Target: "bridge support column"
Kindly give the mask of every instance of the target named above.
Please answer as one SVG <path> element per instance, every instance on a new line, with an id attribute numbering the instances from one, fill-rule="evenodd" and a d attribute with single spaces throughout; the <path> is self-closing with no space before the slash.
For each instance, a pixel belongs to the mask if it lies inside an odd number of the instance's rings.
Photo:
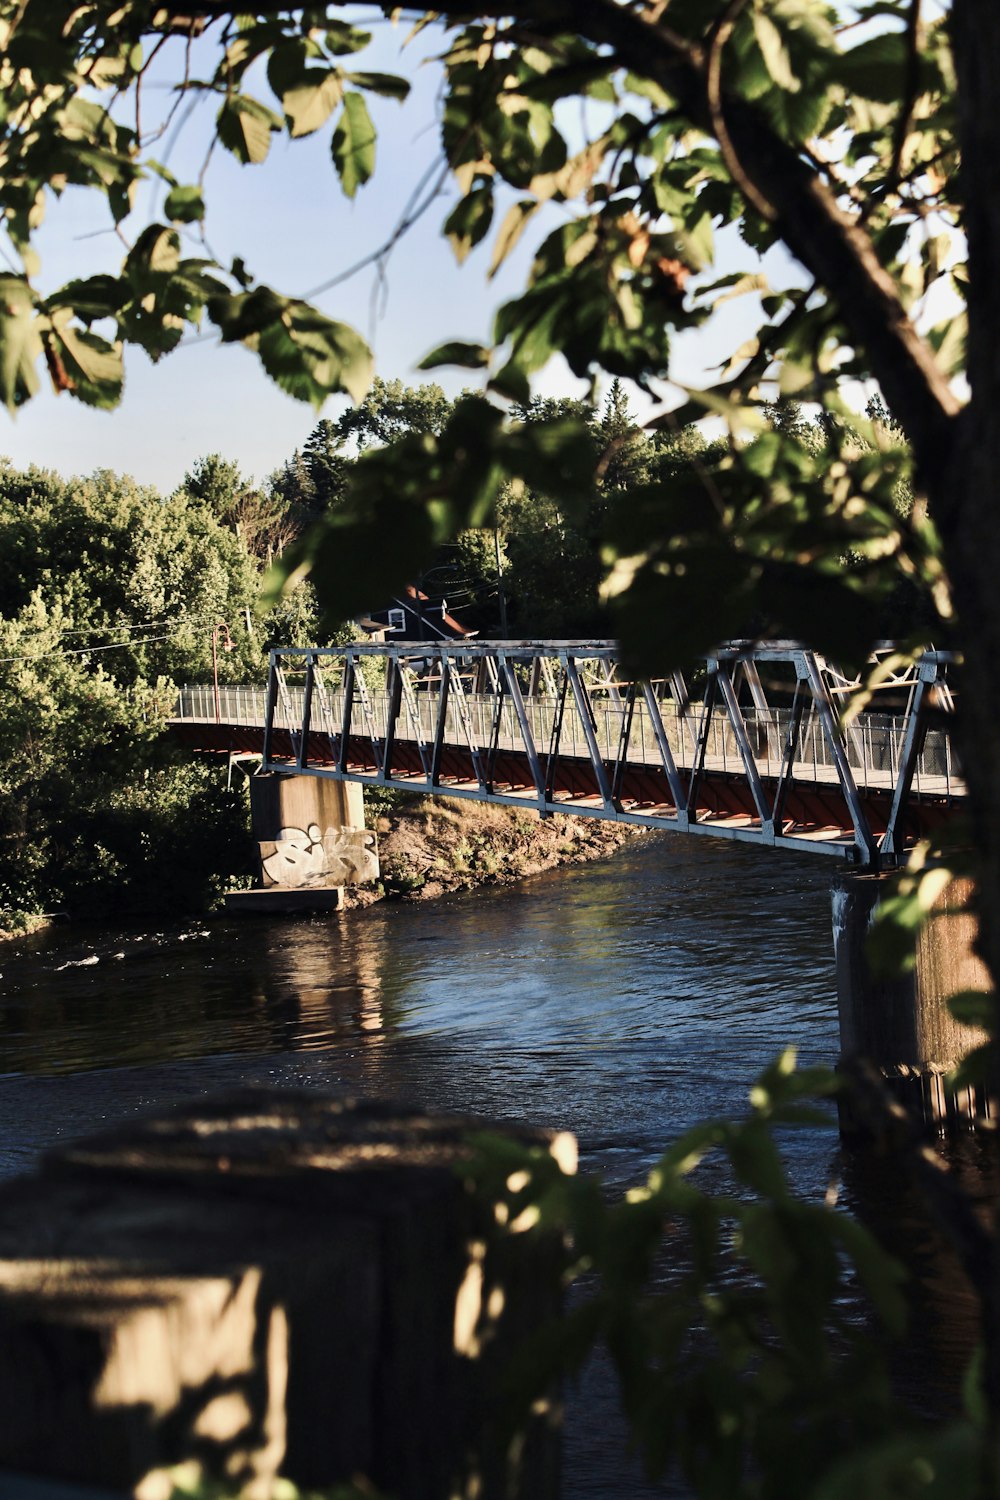
<path id="1" fill-rule="evenodd" d="M 250 778 L 252 832 L 259 849 L 258 889 L 227 896 L 227 906 L 235 910 L 281 911 L 336 910 L 343 904 L 343 887 L 379 878 L 375 835 L 365 829 L 363 789 L 359 784 L 312 776 L 268 773 Z"/>
<path id="2" fill-rule="evenodd" d="M 929 1130 L 970 1129 L 979 1121 L 1000 1116 L 1000 1102 L 982 1086 L 952 1089 L 946 1077 L 963 1057 L 986 1039 L 983 1032 L 955 1021 L 947 1008 L 947 999 L 962 990 L 989 990 L 988 973 L 973 949 L 977 923 L 971 907 L 972 883 L 962 878 L 952 881 L 917 937 L 914 968 L 902 978 L 889 979 L 871 972 L 864 946 L 888 876 L 850 873 L 837 881 L 833 893 L 833 926 L 841 1041 L 841 1062 L 861 1055 L 876 1064 L 893 1096 Z M 840 1129 L 845 1136 L 865 1133 L 846 1102 L 840 1104 Z"/>

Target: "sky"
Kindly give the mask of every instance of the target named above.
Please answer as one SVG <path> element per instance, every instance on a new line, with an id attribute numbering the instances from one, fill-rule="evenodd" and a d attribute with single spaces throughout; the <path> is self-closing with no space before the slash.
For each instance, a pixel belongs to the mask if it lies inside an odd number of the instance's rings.
<path id="1" fill-rule="evenodd" d="M 401 52 L 407 29 L 378 19 L 374 45 L 348 66 L 403 73 L 414 86 L 406 103 L 369 98 L 379 136 L 375 176 L 350 202 L 341 192 L 329 155 L 330 126 L 303 140 L 274 136 L 268 161 L 244 168 L 223 149 L 215 150 L 206 180 L 208 241 L 222 264 L 241 254 L 254 277 L 287 294 L 304 295 L 347 270 L 389 239 L 416 185 L 437 158 L 436 97 L 440 79 L 427 38 Z M 18 466 L 37 464 L 68 476 L 110 467 L 170 494 L 198 458 L 215 451 L 237 461 L 246 477 L 261 481 L 301 447 L 319 416 L 336 416 L 347 400 L 333 397 L 320 412 L 290 398 L 269 380 L 252 354 L 238 345 L 223 347 L 212 333 L 192 339 L 154 366 L 141 350 L 127 348 L 124 400 L 113 413 L 95 411 L 48 386 L 13 418 L 1 413 L 0 451 Z M 440 227 L 458 190 L 452 185 L 395 247 L 382 282 L 370 266 L 314 300 L 326 314 L 355 325 L 374 347 L 377 374 L 411 383 L 434 379 L 452 395 L 471 383 L 469 371 L 416 371 L 419 360 L 445 339 L 487 341 L 495 307 L 522 289 L 538 234 L 525 240 L 492 282 L 487 282 L 489 240 L 458 268 Z M 51 204 L 38 243 L 45 291 L 77 277 L 117 267 L 124 252 L 97 197 L 72 188 Z M 686 335 L 676 346 L 675 379 L 695 383 L 751 330 L 760 306 L 754 297 L 728 308 L 724 328 Z M 166 136 L 161 155 L 180 182 L 196 180 L 210 135 L 211 110 L 202 107 L 174 142 Z M 537 377 L 534 389 L 543 394 L 585 395 L 585 387 L 558 359 Z M 162 211 L 160 185 L 152 185 L 123 227 L 133 238 Z M 718 269 L 749 268 L 750 253 L 731 244 L 723 247 Z M 645 416 L 650 404 L 639 396 L 634 409 Z M 204 254 L 192 240 L 186 253 Z"/>

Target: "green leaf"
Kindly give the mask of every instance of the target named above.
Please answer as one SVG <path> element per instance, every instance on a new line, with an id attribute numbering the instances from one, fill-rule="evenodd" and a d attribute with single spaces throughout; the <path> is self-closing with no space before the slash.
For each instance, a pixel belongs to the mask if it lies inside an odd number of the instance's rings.
<path id="1" fill-rule="evenodd" d="M 416 367 L 421 370 L 429 370 L 445 365 L 452 365 L 470 369 L 480 369 L 489 366 L 490 351 L 482 345 L 460 341 L 452 341 L 440 345 L 424 358 Z"/>
<path id="2" fill-rule="evenodd" d="M 308 399 L 318 407 L 328 394 L 344 391 L 357 401 L 362 399 L 370 384 L 374 360 L 365 341 L 349 326 L 331 320 L 304 304 L 293 304 L 281 318 L 260 336 L 259 353 L 264 367 L 276 382 L 298 399 Z"/>
<path id="3" fill-rule="evenodd" d="M 332 140 L 332 155 L 340 177 L 341 185 L 346 196 L 353 198 L 359 186 L 368 181 L 374 171 L 376 136 L 363 95 L 349 91 L 344 98 L 344 106 Z"/>
<path id="4" fill-rule="evenodd" d="M 514 360 L 510 360 L 495 374 L 488 384 L 488 389 L 498 395 L 522 404 L 527 404 L 531 398 L 531 389 L 528 377 Z"/>
<path id="5" fill-rule="evenodd" d="M 300 81 L 282 94 L 282 105 L 286 116 L 291 123 L 290 134 L 293 138 L 299 138 L 313 133 L 324 124 L 343 97 L 343 87 L 342 80 L 335 71 L 312 69 L 304 73 Z"/>
<path id="6" fill-rule="evenodd" d="M 407 80 L 395 75 L 378 72 L 353 72 L 345 75 L 347 80 L 359 87 L 382 96 L 401 101 L 406 99 L 410 91 L 410 85 Z"/>
<path id="7" fill-rule="evenodd" d="M 779 88 L 793 92 L 799 91 L 801 84 L 795 73 L 784 37 L 771 18 L 762 10 L 755 8 L 753 12 L 753 24 L 754 34 L 770 76 Z"/>
<path id="8" fill-rule="evenodd" d="M 40 386 L 35 364 L 42 347 L 36 325 L 34 298 L 26 279 L 9 275 L 0 276 L 0 398 L 11 412 L 21 403 L 35 394 Z"/>
<path id="9" fill-rule="evenodd" d="M 993 992 L 966 990 L 950 996 L 947 1002 L 948 1008 L 954 1019 L 963 1025 L 981 1028 L 988 1031 L 996 1028 L 998 1020 L 998 1004 L 997 997 Z"/>
<path id="10" fill-rule="evenodd" d="M 978 1085 L 989 1084 L 995 1075 L 997 1063 L 997 1042 L 989 1042 L 974 1049 L 965 1056 L 948 1079 L 949 1088 L 956 1089 Z"/>
<path id="11" fill-rule="evenodd" d="M 902 82 L 906 66 L 906 41 L 903 32 L 887 30 L 869 38 L 831 62 L 836 75 L 851 91 L 876 102 L 897 105 L 900 98 Z"/>
<path id="12" fill-rule="evenodd" d="M 74 396 L 85 404 L 102 409 L 112 409 L 119 404 L 124 380 L 122 347 L 72 324 L 70 312 L 66 310 L 52 315 L 52 337 L 60 355 L 65 372 L 71 382 L 69 389 Z"/>
<path id="13" fill-rule="evenodd" d="M 934 351 L 938 364 L 946 375 L 951 378 L 958 374 L 966 367 L 966 347 L 968 332 L 968 315 L 962 311 L 929 331 L 926 336 Z"/>
<path id="14" fill-rule="evenodd" d="M 145 278 L 151 273 L 174 273 L 180 264 L 180 241 L 176 230 L 159 224 L 151 224 L 144 230 L 126 258 L 125 269 L 130 279 Z"/>
<path id="15" fill-rule="evenodd" d="M 472 248 L 482 240 L 488 232 L 494 213 L 493 187 L 488 184 L 474 189 L 462 198 L 445 221 L 444 229 L 459 264 L 463 263 Z"/>
<path id="16" fill-rule="evenodd" d="M 347 55 L 363 50 L 372 41 L 372 34 L 341 21 L 327 19 L 326 24 L 326 46 L 333 55 Z"/>
<path id="17" fill-rule="evenodd" d="M 370 349 L 355 329 L 331 319 L 305 302 L 281 297 L 266 286 L 231 296 L 214 296 L 208 303 L 209 316 L 220 329 L 224 342 L 242 342 L 258 354 L 266 371 L 288 394 L 319 406 L 329 394 L 343 391 L 359 402 L 366 393 L 371 380 L 373 361 Z"/>
<path id="18" fill-rule="evenodd" d="M 167 196 L 164 207 L 166 216 L 176 222 L 188 223 L 203 220 L 205 213 L 205 204 L 200 187 L 193 186 L 175 186 Z"/>
<path id="19" fill-rule="evenodd" d="M 250 96 L 236 95 L 222 106 L 217 117 L 218 139 L 244 164 L 264 162 L 269 152 L 271 135 L 282 128 L 282 119 Z"/>
<path id="20" fill-rule="evenodd" d="M 536 199 L 522 199 L 510 207 L 502 222 L 497 235 L 489 272 L 491 278 L 495 275 L 520 238 L 528 222 L 541 206 Z"/>
<path id="21" fill-rule="evenodd" d="M 712 263 L 714 252 L 714 238 L 712 216 L 701 209 L 700 205 L 695 204 L 686 219 L 682 229 L 679 225 L 673 234 L 686 263 L 694 269 L 702 269 Z"/>
<path id="22" fill-rule="evenodd" d="M 952 879 L 952 872 L 943 865 L 913 871 L 903 871 L 897 879 L 893 891 L 880 901 L 866 942 L 866 955 L 875 973 L 891 976 L 912 969 L 916 960 L 914 939 Z"/>

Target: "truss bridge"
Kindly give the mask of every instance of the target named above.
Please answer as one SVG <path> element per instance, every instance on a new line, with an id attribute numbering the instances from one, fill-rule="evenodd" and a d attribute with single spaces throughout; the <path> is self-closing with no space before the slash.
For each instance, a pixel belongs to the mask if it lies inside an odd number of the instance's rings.
<path id="1" fill-rule="evenodd" d="M 843 711 L 861 685 L 798 643 L 730 644 L 705 660 L 696 674 L 646 681 L 626 680 L 612 642 L 549 641 L 434 644 L 361 644 L 332 648 L 289 648 L 272 651 L 267 691 L 245 688 L 189 688 L 182 691 L 171 727 L 194 749 L 260 754 L 264 771 L 344 781 L 615 820 L 696 835 L 839 856 L 870 868 L 891 864 L 960 808 L 966 793 L 950 742 L 954 708 L 947 653 L 930 651 L 914 663 L 897 664 L 890 647 L 876 654 L 866 710 L 847 721 Z"/>

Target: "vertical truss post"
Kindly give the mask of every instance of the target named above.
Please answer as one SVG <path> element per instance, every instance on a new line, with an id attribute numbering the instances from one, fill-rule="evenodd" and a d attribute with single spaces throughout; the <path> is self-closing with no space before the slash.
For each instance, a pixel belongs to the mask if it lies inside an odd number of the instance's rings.
<path id="1" fill-rule="evenodd" d="M 697 751 L 697 735 L 691 730 L 691 699 L 685 678 L 680 671 L 675 670 L 668 678 L 678 726 L 679 749 L 686 735 L 692 751 L 692 771 Z"/>
<path id="2" fill-rule="evenodd" d="M 623 701 L 621 689 L 622 685 L 616 680 L 615 673 L 617 664 L 602 656 L 601 661 L 602 672 L 604 676 L 604 684 L 608 694 L 608 698 L 620 714 L 627 711 L 627 703 Z"/>
<path id="3" fill-rule="evenodd" d="M 334 733 L 334 719 L 333 706 L 318 659 L 319 653 L 316 653 L 314 663 L 314 693 L 318 696 L 321 714 L 325 727 L 326 738 L 331 755 L 335 760 L 337 752 L 336 737 Z"/>
<path id="4" fill-rule="evenodd" d="M 680 827 L 686 826 L 688 821 L 687 800 L 672 751 L 663 724 L 659 706 L 653 686 L 648 682 L 643 682 L 643 692 L 654 735 Z"/>
<path id="5" fill-rule="evenodd" d="M 355 663 L 353 655 L 349 653 L 345 655 L 343 686 L 343 702 L 338 759 L 338 770 L 342 776 L 346 770 L 348 757 L 348 743 L 351 730 L 355 679 Z"/>
<path id="6" fill-rule="evenodd" d="M 768 762 L 773 751 L 775 761 L 780 761 L 779 736 L 777 724 L 772 722 L 772 713 L 759 673 L 756 662 L 751 657 L 744 657 L 741 661 L 744 678 L 747 683 L 756 713 L 763 717 L 763 721 Z"/>
<path id="7" fill-rule="evenodd" d="M 575 660 L 567 654 L 562 658 L 574 698 L 601 798 L 607 811 L 611 812 L 615 810 L 605 762 L 601 755 L 596 733 L 596 726 L 589 697 L 579 675 Z"/>
<path id="8" fill-rule="evenodd" d="M 718 682 L 747 778 L 761 824 L 762 841 L 773 842 L 774 834 L 774 823 L 771 809 L 766 797 L 742 712 L 732 680 L 736 664 L 732 662 L 724 663 L 720 662 L 717 671 Z"/>
<path id="9" fill-rule="evenodd" d="M 803 659 L 807 678 L 825 738 L 833 756 L 843 794 L 852 819 L 856 844 L 862 855 L 862 863 L 875 869 L 879 861 L 878 846 L 870 828 L 847 755 L 845 743 L 837 728 L 837 717 L 815 654 L 811 652 L 803 652 Z"/>
<path id="10" fill-rule="evenodd" d="M 272 649 L 269 653 L 269 668 L 265 707 L 262 764 L 262 769 L 266 769 L 270 766 L 273 738 L 274 716 L 278 694 L 278 652 Z"/>
<path id="11" fill-rule="evenodd" d="M 496 764 L 503 719 L 503 710 L 506 694 L 506 685 L 505 678 L 497 673 L 495 660 L 491 654 L 486 659 L 490 665 L 494 687 L 494 699 L 491 717 L 490 738 L 487 756 L 486 775 L 487 787 L 491 794 L 494 788 Z"/>
<path id="12" fill-rule="evenodd" d="M 568 686 L 568 676 L 564 669 L 561 673 L 560 687 L 556 693 L 550 730 L 548 751 L 545 776 L 545 792 L 547 800 L 554 801 L 555 789 L 555 781 Z"/>
<path id="13" fill-rule="evenodd" d="M 702 710 L 689 780 L 686 811 L 689 821 L 697 822 L 697 798 L 704 769 L 709 733 L 718 690 L 718 661 L 714 658 L 707 658 L 708 673 Z"/>
<path id="14" fill-rule="evenodd" d="M 626 690 L 625 702 L 622 706 L 622 716 L 618 747 L 612 784 L 612 798 L 616 809 L 621 810 L 621 791 L 624 772 L 627 760 L 634 715 L 637 692 L 637 683 L 630 682 Z"/>
<path id="15" fill-rule="evenodd" d="M 303 692 L 302 715 L 298 744 L 296 748 L 296 761 L 298 769 L 304 769 L 308 758 L 308 740 L 310 728 L 316 658 L 314 653 L 307 653 L 305 658 L 306 666 L 306 674 Z"/>
<path id="16" fill-rule="evenodd" d="M 884 859 L 898 859 L 904 850 L 901 823 L 910 794 L 914 772 L 926 738 L 928 689 L 937 674 L 936 662 L 921 662 L 908 708 L 905 733 L 898 774 L 885 833 L 881 841 L 880 852 Z"/>
<path id="17" fill-rule="evenodd" d="M 777 835 L 782 833 L 784 821 L 784 810 L 790 788 L 794 779 L 794 762 L 797 752 L 803 714 L 806 702 L 806 692 L 803 686 L 803 677 L 797 666 L 796 682 L 772 813 L 773 822 Z"/>
<path id="18" fill-rule="evenodd" d="M 383 759 L 379 777 L 381 783 L 392 777 L 392 762 L 399 714 L 402 700 L 403 680 L 403 669 L 397 658 L 391 655 L 387 660 L 388 697 Z"/>
<path id="19" fill-rule="evenodd" d="M 520 688 L 512 665 L 505 652 L 498 652 L 498 664 L 516 715 L 538 800 L 540 810 L 544 810 L 546 798 L 546 786 L 535 744 Z"/>
<path id="20" fill-rule="evenodd" d="M 450 682 L 450 675 L 448 669 L 448 661 L 443 651 L 438 651 L 438 657 L 440 668 L 440 690 L 434 743 L 432 754 L 430 782 L 432 786 L 440 786 L 440 773 L 443 749 L 446 737 L 447 712 Z"/>

